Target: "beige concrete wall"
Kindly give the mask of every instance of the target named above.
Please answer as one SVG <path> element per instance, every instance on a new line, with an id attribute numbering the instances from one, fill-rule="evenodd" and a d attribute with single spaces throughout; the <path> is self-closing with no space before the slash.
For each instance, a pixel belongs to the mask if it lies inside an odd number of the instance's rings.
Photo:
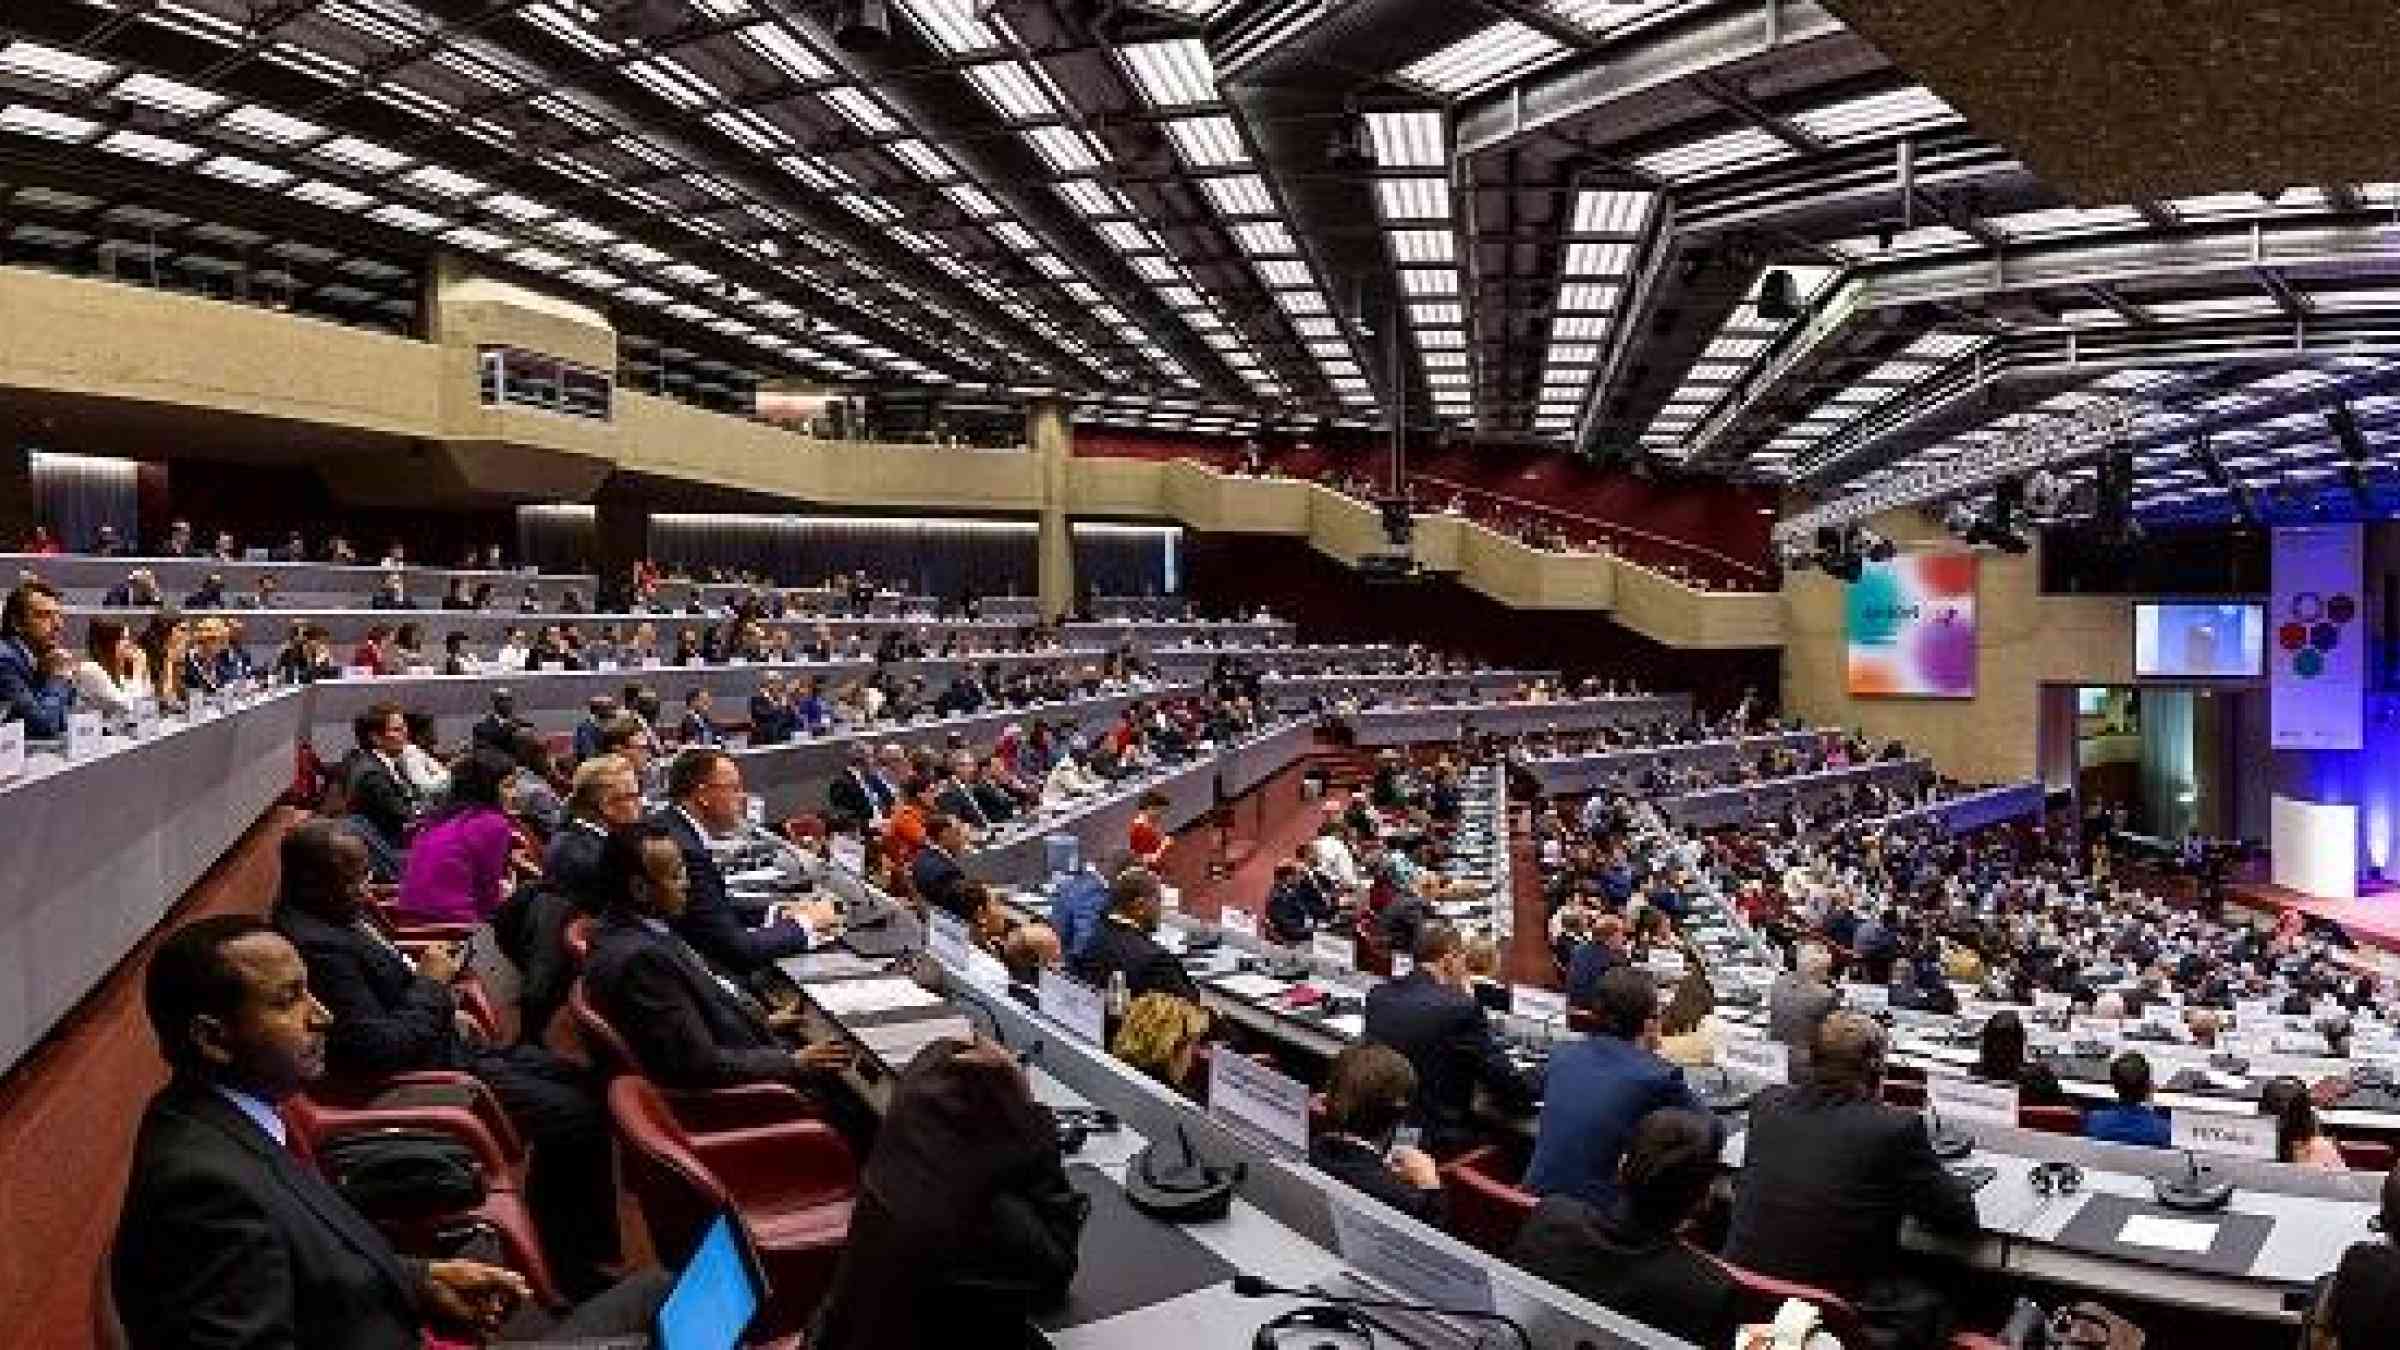
<path id="1" fill-rule="evenodd" d="M 112 282 L 19 268 L 0 268 L 0 387 L 206 409 L 403 436 L 430 436 L 438 426 L 440 385 L 435 349 L 427 344 L 274 311 Z"/>
<path id="2" fill-rule="evenodd" d="M 1852 698 L 1846 689 L 1843 585 L 1815 571 L 1790 577 L 1783 591 L 1787 622 L 1781 683 L 1786 707 L 1816 723 L 1861 728 L 1874 737 L 1898 737 L 1931 755 L 1942 772 L 1967 780 L 2025 779 L 2038 774 L 2038 690 L 2044 682 L 2105 684 L 2131 682 L 2132 603 L 2121 597 L 2041 596 L 2038 547 L 2018 557 L 1987 552 L 1980 555 L 1977 588 L 1977 694 L 1971 699 Z M 1905 544 L 1929 545 L 1940 534 L 1907 512 L 1875 521 L 1875 527 Z"/>
<path id="3" fill-rule="evenodd" d="M 483 345 L 505 346 L 559 358 L 614 377 L 617 366 L 617 336 L 604 311 L 569 298 L 480 273 L 472 260 L 448 254 L 436 258 L 427 295 L 427 333 L 437 345 L 472 349 Z"/>

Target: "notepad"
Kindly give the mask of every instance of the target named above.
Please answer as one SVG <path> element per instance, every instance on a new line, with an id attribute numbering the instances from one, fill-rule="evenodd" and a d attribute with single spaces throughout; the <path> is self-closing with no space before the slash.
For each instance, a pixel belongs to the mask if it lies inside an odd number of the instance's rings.
<path id="1" fill-rule="evenodd" d="M 2192 1253 L 2206 1252 L 2213 1246 L 2218 1226 L 2213 1223 L 2167 1218 L 2155 1215 L 2135 1214 L 2128 1217 L 2117 1235 L 2117 1240 L 2129 1245 Z"/>
<path id="2" fill-rule="evenodd" d="M 939 1006 L 944 1002 L 941 998 L 906 978 L 886 978 L 811 984 L 807 989 L 808 996 L 828 1015 L 838 1020 L 893 1011 Z"/>

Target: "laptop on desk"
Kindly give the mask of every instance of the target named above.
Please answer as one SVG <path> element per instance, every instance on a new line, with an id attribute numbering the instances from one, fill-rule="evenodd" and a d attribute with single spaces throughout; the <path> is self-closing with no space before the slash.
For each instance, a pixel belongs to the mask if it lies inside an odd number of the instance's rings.
<path id="1" fill-rule="evenodd" d="M 534 1350 L 737 1350 L 764 1300 L 767 1290 L 759 1262 L 745 1232 L 730 1212 L 721 1212 L 713 1221 L 657 1311 L 651 1330 L 647 1333 L 593 1338 L 572 1338 L 510 1343 Z"/>

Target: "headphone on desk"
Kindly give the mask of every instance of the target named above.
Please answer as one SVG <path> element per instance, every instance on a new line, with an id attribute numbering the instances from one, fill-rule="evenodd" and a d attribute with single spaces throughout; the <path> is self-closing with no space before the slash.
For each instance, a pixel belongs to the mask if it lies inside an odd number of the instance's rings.
<path id="1" fill-rule="evenodd" d="M 2065 1161 L 2047 1161 L 2035 1165 L 2028 1174 L 2028 1182 L 2035 1194 L 2046 1197 L 2066 1197 L 2078 1193 L 2084 1181 L 2083 1173 L 2077 1164 Z"/>
<path id="2" fill-rule="evenodd" d="M 1310 1350 L 1371 1350 L 1374 1344 L 1373 1328 L 1360 1315 L 1346 1308 L 1323 1304 L 1298 1307 L 1275 1317 L 1260 1326 L 1251 1342 L 1252 1350 L 1281 1350 L 1288 1338 Z"/>

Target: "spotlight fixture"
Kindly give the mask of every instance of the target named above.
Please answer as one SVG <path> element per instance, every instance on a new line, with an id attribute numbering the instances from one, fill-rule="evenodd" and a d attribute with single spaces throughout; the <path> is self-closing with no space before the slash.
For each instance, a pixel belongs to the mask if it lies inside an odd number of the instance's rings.
<path id="1" fill-rule="evenodd" d="M 1852 533 L 1851 547 L 1870 562 L 1887 562 L 1897 556 L 1898 548 L 1895 542 L 1882 534 L 1857 526 Z"/>
<path id="2" fill-rule="evenodd" d="M 892 30 L 888 0 L 841 0 L 833 33 L 836 45 L 846 51 L 867 52 L 879 50 L 889 43 Z"/>
<path id="3" fill-rule="evenodd" d="M 1756 302 L 1756 314 L 1761 320 L 1785 321 L 1798 317 L 1799 307 L 1795 285 L 1789 271 L 1774 269 L 1763 273 Z"/>
<path id="4" fill-rule="evenodd" d="M 2025 499 L 2028 512 L 2037 519 L 2055 519 L 2068 513 L 2072 503 L 2073 488 L 2070 480 L 2044 465 L 2028 477 L 2025 488 Z"/>

